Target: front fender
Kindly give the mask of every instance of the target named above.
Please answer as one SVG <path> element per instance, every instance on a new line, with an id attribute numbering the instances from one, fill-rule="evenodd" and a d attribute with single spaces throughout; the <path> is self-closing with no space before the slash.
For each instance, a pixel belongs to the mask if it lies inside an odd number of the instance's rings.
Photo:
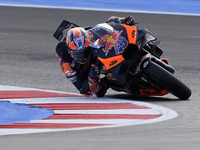
<path id="1" fill-rule="evenodd" d="M 136 66 L 135 74 L 138 74 L 140 72 L 142 72 L 140 71 L 144 69 L 148 66 L 150 59 L 151 61 L 151 55 L 149 54 L 147 54 L 143 56 L 139 63 L 137 67 Z"/>

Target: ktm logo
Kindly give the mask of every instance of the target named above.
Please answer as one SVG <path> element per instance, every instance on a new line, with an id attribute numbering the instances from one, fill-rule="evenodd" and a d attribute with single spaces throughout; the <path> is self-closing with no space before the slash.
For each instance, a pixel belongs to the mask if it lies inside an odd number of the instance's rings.
<path id="1" fill-rule="evenodd" d="M 135 38 L 136 34 L 135 35 L 135 30 L 133 30 L 132 35 L 133 38 Z"/>
<path id="2" fill-rule="evenodd" d="M 117 60 L 115 60 L 113 61 L 109 64 L 110 67 L 117 63 Z"/>

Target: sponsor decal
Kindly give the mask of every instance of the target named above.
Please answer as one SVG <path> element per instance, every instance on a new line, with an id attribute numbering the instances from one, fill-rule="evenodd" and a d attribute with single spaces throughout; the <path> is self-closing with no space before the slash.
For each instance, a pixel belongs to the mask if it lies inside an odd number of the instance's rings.
<path id="1" fill-rule="evenodd" d="M 110 62 L 109 66 L 111 67 L 117 63 L 117 60 L 112 60 L 114 61 Z"/>
<path id="2" fill-rule="evenodd" d="M 109 36 L 109 34 L 106 34 L 99 39 L 101 40 L 99 40 L 97 45 L 101 47 L 104 47 L 107 40 Z"/>
<path id="3" fill-rule="evenodd" d="M 107 38 L 106 44 L 104 49 L 103 47 L 103 52 L 104 50 L 106 57 L 107 55 L 112 48 L 115 44 L 119 38 L 120 36 L 123 31 L 124 30 L 118 31 L 117 31 Z"/>
<path id="4" fill-rule="evenodd" d="M 141 67 L 141 64 L 144 62 L 143 66 L 144 68 L 147 67 L 148 63 L 149 65 L 148 59 L 145 63 L 145 59 L 147 59 L 151 56 L 149 54 L 145 54 L 147 55 L 143 56 L 138 65 L 136 68 L 135 73 L 136 74 L 140 71 Z"/>
<path id="5" fill-rule="evenodd" d="M 72 82 L 76 82 L 77 81 L 77 77 L 75 76 L 71 77 L 68 77 L 67 79 Z"/>
<path id="6" fill-rule="evenodd" d="M 149 63 L 149 61 L 147 61 L 143 63 L 143 68 L 146 68 Z"/>
<path id="7" fill-rule="evenodd" d="M 117 81 L 117 79 L 112 77 L 112 73 L 107 73 L 106 75 L 107 79 L 115 82 Z"/>
<path id="8" fill-rule="evenodd" d="M 91 38 L 94 38 L 94 34 L 89 30 L 87 32 Z"/>
<path id="9" fill-rule="evenodd" d="M 122 54 L 124 50 L 125 50 L 128 45 L 128 42 L 124 37 L 120 37 L 116 43 L 115 44 L 114 49 L 115 47 L 115 52 L 117 55 Z"/>
<path id="10" fill-rule="evenodd" d="M 132 32 L 132 36 L 134 39 L 136 35 L 136 31 L 134 29 Z"/>
<path id="11" fill-rule="evenodd" d="M 67 70 L 65 73 L 66 76 L 69 77 L 76 75 L 76 71 L 71 70 Z"/>

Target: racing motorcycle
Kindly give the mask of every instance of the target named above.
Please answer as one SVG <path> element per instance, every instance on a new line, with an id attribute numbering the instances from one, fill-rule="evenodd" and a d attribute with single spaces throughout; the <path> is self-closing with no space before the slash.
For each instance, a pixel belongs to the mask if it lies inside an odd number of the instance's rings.
<path id="1" fill-rule="evenodd" d="M 100 63 L 101 65 L 100 69 L 102 74 L 108 79 L 110 87 L 114 90 L 119 91 L 123 91 L 134 95 L 135 91 L 139 89 L 141 94 L 146 96 L 151 95 L 155 95 L 156 91 L 159 91 L 157 95 L 164 95 L 170 93 L 179 98 L 180 99 L 188 99 L 191 95 L 191 90 L 184 84 L 174 76 L 175 69 L 169 64 L 167 59 L 162 59 L 160 58 L 163 52 L 158 46 L 159 42 L 156 36 L 147 29 L 140 29 L 136 23 L 132 26 L 123 24 L 109 23 L 100 23 L 93 27 L 85 27 L 89 35 L 94 39 L 93 46 L 94 48 L 91 52 Z M 64 30 L 79 26 L 75 23 L 63 20 L 53 36 L 59 41 L 65 40 L 65 36 L 63 39 Z"/>

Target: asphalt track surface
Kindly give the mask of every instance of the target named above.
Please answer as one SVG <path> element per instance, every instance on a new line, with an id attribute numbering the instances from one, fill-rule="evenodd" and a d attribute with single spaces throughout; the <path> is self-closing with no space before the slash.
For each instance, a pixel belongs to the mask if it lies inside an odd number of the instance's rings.
<path id="1" fill-rule="evenodd" d="M 175 110 L 179 115 L 177 118 L 162 122 L 144 125 L 86 130 L 51 133 L 1 136 L 0 141 L 1 150 L 41 150 L 49 150 L 54 149 L 61 150 L 65 149 L 102 150 L 140 149 L 151 150 L 167 150 L 171 149 L 182 150 L 195 150 L 200 149 L 199 143 L 200 141 L 200 100 L 199 96 L 200 74 L 200 59 L 199 61 L 200 49 L 199 45 L 200 37 L 200 17 L 190 16 L 160 15 L 109 12 L 87 11 L 53 9 L 31 8 L 0 7 L 0 84 L 5 85 L 36 88 L 79 93 L 66 79 L 60 69 L 58 58 L 55 53 L 55 49 L 57 42 L 52 36 L 58 25 L 63 19 L 67 19 L 83 26 L 94 25 L 105 20 L 111 15 L 122 16 L 132 15 L 139 22 L 141 28 L 146 27 L 157 36 L 161 42 L 160 47 L 164 49 L 164 57 L 167 57 L 172 65 L 176 68 L 176 76 L 192 89 L 192 95 L 189 100 L 179 100 L 170 94 L 164 97 L 155 97 L 139 99 L 135 99 L 123 93 L 117 93 L 111 90 L 108 91 L 107 96 L 116 98 L 137 100 L 159 105 Z"/>

